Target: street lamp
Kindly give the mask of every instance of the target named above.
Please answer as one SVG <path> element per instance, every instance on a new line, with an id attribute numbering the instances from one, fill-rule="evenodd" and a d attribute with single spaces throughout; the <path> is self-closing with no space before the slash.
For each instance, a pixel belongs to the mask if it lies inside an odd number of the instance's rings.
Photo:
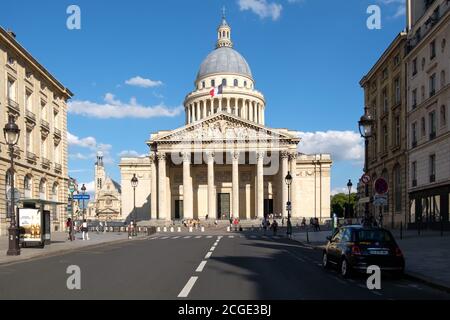
<path id="1" fill-rule="evenodd" d="M 361 118 L 358 123 L 361 136 L 365 141 L 365 165 L 364 170 L 365 174 L 368 174 L 368 154 L 369 140 L 372 136 L 374 121 L 371 115 L 370 115 L 367 107 L 365 107 L 365 113 Z M 365 202 L 365 209 L 364 216 L 366 221 L 369 217 L 370 213 L 369 212 L 369 202 Z M 369 196 L 369 186 L 367 183 L 365 186 L 365 197 L 368 198 Z"/>
<path id="2" fill-rule="evenodd" d="M 19 231 L 18 224 L 16 221 L 15 210 L 14 211 L 15 206 L 14 173 L 14 147 L 18 142 L 20 134 L 20 130 L 15 121 L 13 116 L 9 116 L 9 120 L 3 129 L 4 133 L 4 137 L 7 144 L 9 148 L 10 158 L 10 200 L 11 205 L 9 206 L 10 214 L 10 218 L 9 239 L 9 245 L 7 253 L 8 256 L 16 256 L 20 255 Z"/>
<path id="3" fill-rule="evenodd" d="M 131 180 L 131 185 L 133 189 L 134 203 L 133 214 L 134 228 L 136 228 L 136 189 L 138 185 L 138 179 L 136 175 L 137 174 L 134 174 Z"/>
<path id="4" fill-rule="evenodd" d="M 293 179 L 289 171 L 286 177 L 285 176 L 285 181 L 288 187 L 288 198 L 287 209 L 288 213 L 287 228 L 287 234 L 289 237 L 292 233 L 291 214 L 291 203 L 290 188 Z"/>
<path id="5" fill-rule="evenodd" d="M 348 206 L 347 208 L 348 212 L 347 212 L 349 217 L 352 218 L 354 218 L 351 215 L 350 205 L 351 203 L 351 192 L 353 185 L 351 180 L 350 179 L 347 185 L 349 193 L 348 200 Z"/>
<path id="6" fill-rule="evenodd" d="M 82 210 L 83 218 L 83 223 L 85 219 L 85 201 L 84 196 L 86 192 L 86 187 L 84 183 L 81 188 L 81 190 L 83 197 L 83 212 Z"/>

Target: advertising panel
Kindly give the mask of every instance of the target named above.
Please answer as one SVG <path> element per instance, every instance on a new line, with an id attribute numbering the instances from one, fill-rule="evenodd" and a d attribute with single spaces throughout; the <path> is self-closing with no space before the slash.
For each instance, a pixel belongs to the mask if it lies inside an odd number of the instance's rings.
<path id="1" fill-rule="evenodd" d="M 40 210 L 36 209 L 19 209 L 19 226 L 23 234 L 23 240 L 27 242 L 42 242 L 42 218 Z"/>

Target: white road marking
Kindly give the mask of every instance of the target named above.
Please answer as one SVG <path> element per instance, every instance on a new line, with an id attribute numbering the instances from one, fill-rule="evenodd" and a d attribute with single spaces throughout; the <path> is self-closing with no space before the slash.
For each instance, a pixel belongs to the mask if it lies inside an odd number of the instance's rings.
<path id="1" fill-rule="evenodd" d="M 235 237 L 233 236 L 229 236 L 230 239 L 233 239 Z"/>
<path id="2" fill-rule="evenodd" d="M 214 251 L 216 247 L 214 245 L 210 250 L 210 251 Z"/>
<path id="3" fill-rule="evenodd" d="M 164 240 L 169 239 L 169 237 L 168 237 L 163 237 L 159 239 Z"/>
<path id="4" fill-rule="evenodd" d="M 212 253 L 213 252 L 208 252 L 205 257 L 205 259 L 209 259 L 211 257 Z"/>
<path id="5" fill-rule="evenodd" d="M 203 236 L 197 236 L 194 238 L 199 239 Z"/>
<path id="6" fill-rule="evenodd" d="M 213 237 L 211 236 L 207 236 L 207 239 L 211 239 Z"/>
<path id="7" fill-rule="evenodd" d="M 177 239 L 181 237 L 179 236 L 175 236 L 177 237 L 172 237 L 172 239 Z"/>
<path id="8" fill-rule="evenodd" d="M 178 298 L 184 298 L 188 297 L 189 294 L 196 282 L 198 278 L 193 276 L 194 277 L 191 277 L 187 283 L 178 296 Z"/>
<path id="9" fill-rule="evenodd" d="M 191 237 L 192 236 L 188 236 L 184 237 L 184 239 L 190 239 Z"/>
<path id="10" fill-rule="evenodd" d="M 218 238 L 219 240 L 223 238 L 223 236 L 218 236 Z"/>
<path id="11" fill-rule="evenodd" d="M 196 270 L 196 272 L 202 272 L 207 262 L 208 261 L 202 261 Z"/>

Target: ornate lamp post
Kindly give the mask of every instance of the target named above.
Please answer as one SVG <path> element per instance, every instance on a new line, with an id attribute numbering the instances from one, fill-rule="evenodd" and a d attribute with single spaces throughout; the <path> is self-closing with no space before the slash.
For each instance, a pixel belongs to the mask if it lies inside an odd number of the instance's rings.
<path id="1" fill-rule="evenodd" d="M 134 227 L 136 231 L 136 189 L 138 185 L 138 179 L 136 175 L 137 174 L 134 174 L 131 180 L 131 185 L 133 189 L 133 196 L 134 204 L 133 211 L 133 215 Z"/>
<path id="2" fill-rule="evenodd" d="M 83 212 L 82 210 L 83 218 L 83 223 L 85 219 L 85 211 L 86 213 L 85 204 L 85 200 L 83 196 Z M 84 183 L 81 188 L 82 195 L 84 196 L 86 192 L 86 187 Z"/>
<path id="3" fill-rule="evenodd" d="M 10 157 L 10 200 L 10 204 L 9 208 L 10 212 L 10 216 L 9 239 L 9 245 L 7 253 L 8 256 L 16 256 L 20 255 L 19 230 L 14 208 L 15 208 L 14 175 L 14 148 L 17 144 L 19 139 L 20 134 L 20 130 L 15 121 L 13 116 L 9 116 L 9 120 L 3 129 L 4 133 L 4 137 L 9 149 Z"/>
<path id="4" fill-rule="evenodd" d="M 350 206 L 351 204 L 351 192 L 353 185 L 351 180 L 350 179 L 347 185 L 349 193 L 348 196 L 348 208 L 347 206 L 348 213 L 347 211 L 348 215 L 346 218 L 353 218 L 351 214 Z"/>
<path id="5" fill-rule="evenodd" d="M 365 174 L 368 174 L 368 159 L 369 155 L 368 154 L 369 140 L 373 134 L 373 129 L 374 121 L 371 115 L 370 115 L 367 107 L 365 107 L 365 113 L 361 118 L 358 123 L 361 136 L 365 141 L 365 165 L 364 170 Z M 369 204 L 367 201 L 365 204 L 365 210 L 364 217 L 366 221 L 369 217 L 370 213 L 369 212 Z M 369 186 L 367 183 L 365 186 L 365 198 L 369 197 Z"/>
<path id="6" fill-rule="evenodd" d="M 292 181 L 293 179 L 289 171 L 286 177 L 285 176 L 285 181 L 288 187 L 288 203 L 286 204 L 287 206 L 288 215 L 287 226 L 287 234 L 289 237 L 292 233 L 291 214 L 291 210 L 292 210 L 291 206 L 291 202 L 290 187 L 292 185 Z"/>

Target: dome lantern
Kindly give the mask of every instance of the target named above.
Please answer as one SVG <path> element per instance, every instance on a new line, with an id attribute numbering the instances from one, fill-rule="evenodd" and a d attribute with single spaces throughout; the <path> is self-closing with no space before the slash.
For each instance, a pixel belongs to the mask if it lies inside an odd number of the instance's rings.
<path id="1" fill-rule="evenodd" d="M 225 11 L 225 6 L 222 11 L 222 21 L 218 28 L 217 33 L 218 31 L 218 38 L 216 46 L 216 48 L 228 47 L 231 48 L 233 47 L 233 44 L 231 40 L 231 28 L 228 24 L 226 20 Z"/>

